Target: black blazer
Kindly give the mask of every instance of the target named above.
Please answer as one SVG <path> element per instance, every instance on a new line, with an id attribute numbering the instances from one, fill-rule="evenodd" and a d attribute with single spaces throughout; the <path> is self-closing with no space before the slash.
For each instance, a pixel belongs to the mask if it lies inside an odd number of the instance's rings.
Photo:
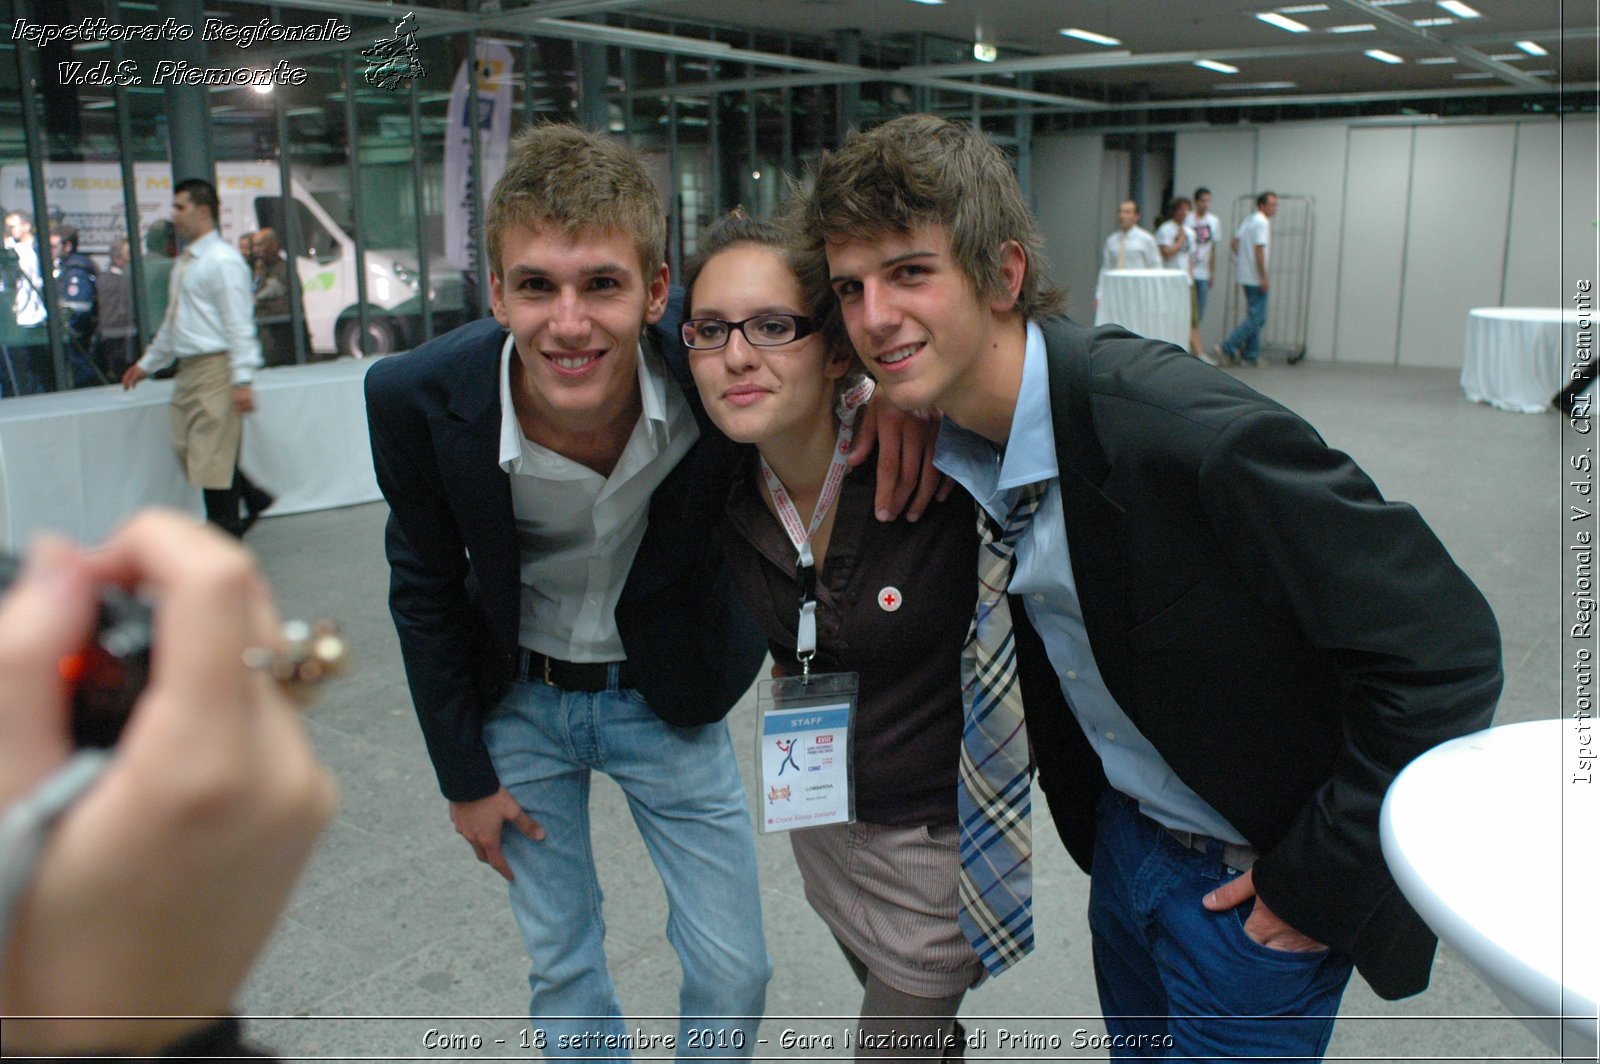
<path id="1" fill-rule="evenodd" d="M 1426 988 L 1435 939 L 1398 891 L 1381 856 L 1377 817 L 1386 788 L 1404 764 L 1436 743 L 1487 726 L 1502 684 L 1499 633 L 1488 604 L 1412 507 L 1387 500 L 1348 456 L 1328 447 L 1300 417 L 1171 345 L 1060 319 L 1044 322 L 1054 432 L 1072 566 L 1097 664 L 1113 696 L 1183 781 L 1229 820 L 1262 855 L 1253 873 L 1260 896 L 1293 927 L 1348 954 L 1379 995 L 1394 999 Z M 1063 841 L 1085 870 L 1092 858 L 1096 802 L 1107 781 L 1069 708 L 1038 636 L 1024 620 L 1017 625 L 1020 673 L 1039 778 Z"/>
<path id="2" fill-rule="evenodd" d="M 364 380 L 369 429 L 377 482 L 391 508 L 385 543 L 391 570 L 390 600 L 412 696 L 441 789 L 452 802 L 492 795 L 499 785 L 481 736 L 482 721 L 510 684 L 518 642 L 520 571 L 509 476 L 498 464 L 500 423 L 499 366 L 506 330 L 488 318 L 459 328 L 405 354 L 376 361 Z M 751 684 L 765 654 L 764 641 L 747 617 L 722 564 L 717 528 L 737 450 L 706 418 L 673 330 L 679 310 L 675 300 L 662 326 L 647 329 L 645 342 L 659 351 L 690 404 L 700 428 L 699 440 L 652 496 L 646 530 L 615 612 L 619 632 L 639 690 L 657 714 L 670 724 L 688 726 L 720 720 Z"/>

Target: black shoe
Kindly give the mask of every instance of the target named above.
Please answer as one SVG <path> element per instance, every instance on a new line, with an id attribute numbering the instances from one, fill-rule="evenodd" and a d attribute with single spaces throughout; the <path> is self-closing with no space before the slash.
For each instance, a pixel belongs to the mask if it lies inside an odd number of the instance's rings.
<path id="1" fill-rule="evenodd" d="M 246 481 L 241 491 L 245 513 L 240 523 L 238 534 L 241 539 L 253 527 L 263 512 L 271 507 L 276 501 L 274 496 L 260 487 Z"/>
<path id="2" fill-rule="evenodd" d="M 243 491 L 244 508 L 249 518 L 253 520 L 275 503 L 275 496 L 254 484 Z"/>

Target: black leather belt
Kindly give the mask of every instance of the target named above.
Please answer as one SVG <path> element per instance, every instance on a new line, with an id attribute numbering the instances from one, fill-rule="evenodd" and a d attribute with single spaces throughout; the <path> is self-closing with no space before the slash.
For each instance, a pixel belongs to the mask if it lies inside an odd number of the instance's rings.
<path id="1" fill-rule="evenodd" d="M 520 682 L 539 682 L 565 690 L 590 693 L 608 690 L 611 665 L 619 665 L 617 684 L 618 689 L 634 687 L 628 662 L 574 663 L 551 658 L 547 655 L 519 647 L 515 679 Z"/>

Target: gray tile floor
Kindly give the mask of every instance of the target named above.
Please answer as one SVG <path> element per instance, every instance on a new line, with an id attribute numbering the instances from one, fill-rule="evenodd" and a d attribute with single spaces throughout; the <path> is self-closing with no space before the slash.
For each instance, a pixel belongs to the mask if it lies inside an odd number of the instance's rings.
<path id="1" fill-rule="evenodd" d="M 526 1022 L 526 963 L 500 882 L 452 833 L 414 722 L 386 604 L 387 573 L 380 546 L 385 507 L 378 504 L 263 521 L 250 537 L 288 615 L 338 617 L 357 650 L 355 669 L 309 716 L 316 748 L 340 779 L 344 804 L 240 1002 L 256 1037 L 293 1059 L 526 1059 L 518 1044 Z M 1510 414 L 1465 402 L 1450 371 L 1303 363 L 1238 372 L 1253 386 L 1300 412 L 1371 473 L 1389 497 L 1414 503 L 1490 599 L 1502 624 L 1507 678 L 1498 723 L 1554 716 L 1560 711 L 1560 425 L 1558 417 Z M 1084 914 L 1088 885 L 1045 824 L 1039 824 L 1035 894 L 1038 949 L 1020 968 L 969 995 L 962 1014 L 970 1031 L 986 1033 L 988 1047 L 967 1059 L 1093 1059 L 1104 1054 L 1073 1047 L 1074 1031 L 1100 1032 Z M 1443 951 L 1427 993 L 1397 1004 L 1380 1001 L 1357 979 L 1351 984 L 1329 1055 L 1368 1060 L 1534 1059 L 1548 1055 L 1454 954 Z M 776 966 L 759 1055 L 764 1059 L 849 1059 L 841 1048 L 783 1049 L 784 1030 L 838 1041 L 859 1002 L 854 980 L 802 893 L 785 838 L 758 838 L 767 935 Z M 605 898 L 611 968 L 630 1021 L 658 1034 L 675 1031 L 677 963 L 663 936 L 665 901 L 618 789 L 603 777 L 594 788 L 593 821 Z M 730 717 L 748 780 L 753 740 L 751 705 L 743 704 Z M 429 1047 L 429 1032 L 461 1041 L 464 1051 Z"/>

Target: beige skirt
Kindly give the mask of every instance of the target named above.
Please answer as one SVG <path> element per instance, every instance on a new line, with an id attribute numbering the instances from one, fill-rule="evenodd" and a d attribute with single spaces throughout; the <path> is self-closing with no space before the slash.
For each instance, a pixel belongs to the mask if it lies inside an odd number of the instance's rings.
<path id="1" fill-rule="evenodd" d="M 978 984 L 985 971 L 957 922 L 959 863 L 958 829 L 955 825 L 898 827 L 858 823 L 823 826 L 790 832 L 790 840 L 804 883 L 807 900 L 836 936 L 882 982 L 903 993 L 932 998 L 951 996 Z"/>
<path id="2" fill-rule="evenodd" d="M 179 359 L 170 411 L 173 444 L 190 482 L 204 489 L 226 489 L 232 485 L 242 434 L 243 417 L 233 405 L 231 366 L 226 352 L 222 352 Z"/>

